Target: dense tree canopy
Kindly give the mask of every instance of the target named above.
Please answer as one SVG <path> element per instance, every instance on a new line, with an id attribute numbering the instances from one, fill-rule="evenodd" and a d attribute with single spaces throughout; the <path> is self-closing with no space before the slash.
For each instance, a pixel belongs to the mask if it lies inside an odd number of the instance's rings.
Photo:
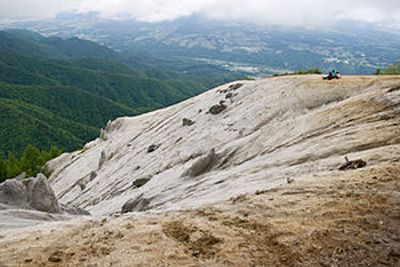
<path id="1" fill-rule="evenodd" d="M 0 31 L 0 154 L 7 155 L 12 151 L 19 159 L 27 145 L 31 144 L 42 150 L 48 150 L 53 144 L 67 151 L 79 149 L 82 145 L 98 136 L 100 129 L 110 120 L 123 116 L 132 116 L 179 102 L 203 91 L 218 82 L 215 76 L 195 78 L 155 68 L 132 68 L 135 62 L 121 54 L 92 42 L 74 38 L 65 40 L 57 37 L 47 38 L 38 34 L 21 30 Z M 224 82 L 230 78 L 223 76 Z"/>
<path id="2" fill-rule="evenodd" d="M 6 158 L 0 157 L 0 182 L 10 178 L 13 178 L 17 176 L 22 173 L 24 173 L 28 176 L 34 176 L 40 172 L 49 175 L 48 170 L 44 168 L 45 163 L 61 154 L 61 150 L 53 146 L 51 147 L 49 151 L 41 151 L 36 147 L 32 145 L 28 145 L 25 149 L 21 157 L 17 158 L 14 153 L 10 152 Z"/>

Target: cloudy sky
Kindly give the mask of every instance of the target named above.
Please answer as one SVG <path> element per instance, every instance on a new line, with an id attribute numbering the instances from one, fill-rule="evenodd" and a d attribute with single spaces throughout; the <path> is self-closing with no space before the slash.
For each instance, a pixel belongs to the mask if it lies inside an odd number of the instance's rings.
<path id="1" fill-rule="evenodd" d="M 95 11 L 106 17 L 129 16 L 144 21 L 160 21 L 173 19 L 194 14 L 200 14 L 207 17 L 226 20 L 250 22 L 260 24 L 287 25 L 291 26 L 331 24 L 346 19 L 368 22 L 389 24 L 400 29 L 400 0 L 276 0 L 0 0 L 0 20 L 42 18 L 48 18 L 62 12 L 71 11 L 82 12 Z"/>

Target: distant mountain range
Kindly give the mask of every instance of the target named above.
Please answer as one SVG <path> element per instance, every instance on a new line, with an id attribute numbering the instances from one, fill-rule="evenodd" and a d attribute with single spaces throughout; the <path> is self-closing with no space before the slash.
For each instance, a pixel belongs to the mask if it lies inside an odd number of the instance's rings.
<path id="1" fill-rule="evenodd" d="M 1 119 L 0 132 L 0 156 L 12 152 L 19 154 L 30 143 L 42 149 L 49 149 L 52 144 L 66 150 L 75 150 L 88 141 L 98 136 L 99 130 L 107 121 L 121 116 L 138 114 L 176 103 L 204 91 L 211 86 L 231 80 L 237 79 L 238 76 L 220 70 L 220 77 L 216 68 L 205 69 L 201 75 L 196 80 L 186 76 L 152 67 L 134 68 L 135 62 L 128 56 L 90 41 L 75 38 L 65 39 L 54 37 L 47 38 L 39 34 L 24 30 L 10 30 L 0 32 L 0 115 Z"/>
<path id="2" fill-rule="evenodd" d="M 102 19 L 94 13 L 80 14 L 67 13 L 50 20 L 16 23 L 11 26 L 35 30 L 48 36 L 77 37 L 94 41 L 112 48 L 129 54 L 140 62 L 137 66 L 142 68 L 141 64 L 165 68 L 176 71 L 184 72 L 193 65 L 204 64 L 218 66 L 230 71 L 242 72 L 249 76 L 261 76 L 284 72 L 313 68 L 327 69 L 336 68 L 347 74 L 371 74 L 378 68 L 383 68 L 400 60 L 400 33 L 392 32 L 367 24 L 344 23 L 331 27 L 316 29 L 269 27 L 219 22 L 195 16 L 159 23 L 151 23 L 141 22 L 129 19 L 121 20 Z"/>

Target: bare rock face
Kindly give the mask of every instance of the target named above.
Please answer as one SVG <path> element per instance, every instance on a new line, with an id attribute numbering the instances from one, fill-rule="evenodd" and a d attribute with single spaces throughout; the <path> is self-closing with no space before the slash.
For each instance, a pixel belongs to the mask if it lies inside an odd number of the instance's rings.
<path id="1" fill-rule="evenodd" d="M 399 129 L 398 124 L 400 104 L 399 77 L 346 77 L 337 82 L 329 83 L 322 80 L 320 76 L 306 75 L 281 77 L 231 83 L 208 91 L 201 95 L 170 107 L 138 116 L 120 118 L 111 131 L 107 131 L 107 140 L 93 141 L 82 150 L 52 161 L 52 175 L 49 180 L 61 203 L 85 208 L 96 216 L 104 216 L 120 212 L 122 205 L 132 199 L 133 204 L 139 194 L 144 193 L 147 199 L 152 199 L 147 209 L 153 209 L 157 211 L 193 208 L 226 200 L 235 196 L 292 184 L 292 178 L 297 185 L 304 180 L 318 179 L 320 172 L 336 171 L 343 162 L 342 155 L 346 155 L 352 159 L 363 159 L 370 168 L 387 161 L 398 160 Z M 96 172 L 95 180 L 86 183 L 83 191 L 77 186 L 80 180 L 88 181 L 92 171 Z M 97 169 L 102 150 L 106 152 L 106 161 L 101 169 Z M 191 126 L 183 126 L 183 117 L 196 123 Z M 146 180 L 139 180 L 151 176 L 151 181 L 140 187 Z M 359 162 L 354 167 L 366 165 Z M 216 149 L 214 153 L 210 152 L 212 148 Z"/>
<path id="2" fill-rule="evenodd" d="M 149 146 L 147 150 L 147 153 L 151 153 L 155 151 L 161 146 L 160 144 L 156 145 L 157 144 L 153 144 Z"/>
<path id="3" fill-rule="evenodd" d="M 38 174 L 36 178 L 30 178 L 21 182 L 26 186 L 27 195 L 27 199 L 30 207 L 37 210 L 45 212 L 54 213 L 60 213 L 61 210 L 54 192 L 48 182 L 47 178 L 42 174 Z"/>
<path id="4" fill-rule="evenodd" d="M 227 107 L 224 103 L 220 103 L 215 105 L 214 105 L 210 107 L 209 112 L 210 114 L 215 115 L 219 114 L 220 113 L 226 109 Z"/>
<path id="5" fill-rule="evenodd" d="M 7 180 L 1 184 L 0 185 L 0 203 L 6 206 L 12 207 L 23 208 L 29 208 L 28 202 L 27 199 L 27 192 L 26 188 L 23 183 L 19 181 L 14 179 L 9 179 L 11 180 Z"/>
<path id="6" fill-rule="evenodd" d="M 102 151 L 101 152 L 98 164 L 98 169 L 101 169 L 107 159 L 106 153 L 104 150 Z"/>
<path id="7" fill-rule="evenodd" d="M 32 177 L 21 181 L 14 179 L 7 180 L 0 185 L 0 209 L 24 209 L 35 210 L 50 213 L 66 213 L 74 215 L 91 215 L 87 211 L 77 207 L 72 207 L 62 206 L 59 204 L 54 192 L 47 179 L 43 174 L 38 174 L 36 178 Z"/>
<path id="8" fill-rule="evenodd" d="M 202 157 L 193 163 L 191 167 L 185 171 L 182 175 L 184 177 L 186 176 L 191 177 L 195 177 L 202 174 L 206 172 L 212 167 L 214 162 L 217 160 L 217 156 L 215 152 L 215 149 L 212 149 L 206 156 Z"/>
<path id="9" fill-rule="evenodd" d="M 217 92 L 221 93 L 225 93 L 224 94 L 228 92 L 235 91 L 241 88 L 244 84 L 242 83 L 235 83 L 237 84 L 232 84 L 228 86 L 230 87 L 221 89 Z"/>
<path id="10" fill-rule="evenodd" d="M 188 126 L 190 126 L 194 124 L 195 122 L 187 118 L 183 118 L 182 121 L 182 125 L 183 127 Z"/>
<path id="11" fill-rule="evenodd" d="M 91 214 L 87 211 L 84 209 L 77 207 L 70 207 L 63 205 L 61 205 L 61 210 L 65 212 L 72 215 L 81 215 L 90 216 Z"/>
<path id="12" fill-rule="evenodd" d="M 150 200 L 146 198 L 143 197 L 143 194 L 139 196 L 139 197 L 128 200 L 122 207 L 121 212 L 124 213 L 132 212 L 136 211 L 136 212 L 140 211 L 144 211 L 150 203 Z"/>
<path id="13" fill-rule="evenodd" d="M 147 177 L 140 178 L 135 180 L 132 184 L 134 186 L 138 188 L 143 186 L 144 185 L 148 182 L 150 181 L 151 177 L 152 176 L 145 176 Z"/>

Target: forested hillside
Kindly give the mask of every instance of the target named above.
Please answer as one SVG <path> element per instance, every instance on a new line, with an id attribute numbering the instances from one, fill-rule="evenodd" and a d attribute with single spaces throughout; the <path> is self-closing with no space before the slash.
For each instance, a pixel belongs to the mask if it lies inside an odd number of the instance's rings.
<path id="1" fill-rule="evenodd" d="M 77 150 L 86 142 L 98 136 L 99 130 L 109 120 L 122 116 L 131 116 L 173 104 L 202 92 L 211 86 L 237 78 L 224 73 L 219 80 L 212 76 L 193 77 L 180 73 L 161 70 L 146 63 L 146 67 L 134 68 L 135 64 L 142 64 L 129 57 L 92 42 L 73 38 L 65 40 L 57 37 L 47 38 L 36 33 L 20 30 L 0 31 L 0 115 L 1 119 L 0 134 L 0 157 L 6 157 L 11 151 L 19 157 L 30 143 L 42 150 L 48 150 L 53 145 L 65 151 Z M 205 70 L 193 70 L 201 72 Z"/>
<path id="2" fill-rule="evenodd" d="M 385 69 L 384 68 L 383 74 L 386 75 L 400 75 L 400 62 L 397 63 L 390 66 Z"/>

